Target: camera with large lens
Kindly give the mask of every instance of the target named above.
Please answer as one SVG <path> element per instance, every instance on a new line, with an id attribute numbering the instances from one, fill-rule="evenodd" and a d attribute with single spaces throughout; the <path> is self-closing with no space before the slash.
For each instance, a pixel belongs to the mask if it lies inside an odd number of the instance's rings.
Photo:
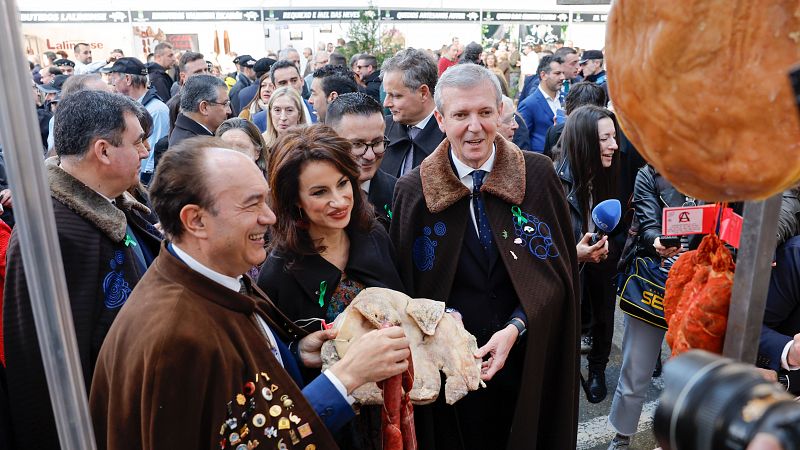
<path id="1" fill-rule="evenodd" d="M 671 360 L 664 368 L 665 388 L 660 398 L 660 403 L 655 413 L 654 430 L 659 445 L 665 450 L 745 450 L 757 433 L 769 433 L 781 443 L 783 450 L 800 450 L 800 405 L 778 385 L 768 382 L 751 366 L 699 350 L 693 350 Z"/>

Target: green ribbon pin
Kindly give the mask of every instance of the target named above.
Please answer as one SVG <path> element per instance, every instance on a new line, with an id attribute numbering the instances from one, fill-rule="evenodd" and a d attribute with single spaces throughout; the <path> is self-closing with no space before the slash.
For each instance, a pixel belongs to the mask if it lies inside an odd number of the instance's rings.
<path id="1" fill-rule="evenodd" d="M 511 209 L 518 226 L 521 226 L 529 221 L 528 220 L 523 216 L 521 211 L 519 207 L 514 205 Z"/>
<path id="2" fill-rule="evenodd" d="M 131 234 L 126 234 L 124 242 L 124 245 L 127 247 L 132 247 L 137 246 L 137 242 L 129 235 Z"/>
<path id="3" fill-rule="evenodd" d="M 323 280 L 320 284 L 319 291 L 319 306 L 322 307 L 324 306 L 324 299 L 327 288 L 327 282 Z"/>
<path id="4" fill-rule="evenodd" d="M 384 207 L 384 209 L 390 221 L 392 218 L 392 213 L 391 209 L 390 209 L 388 204 L 385 204 Z"/>

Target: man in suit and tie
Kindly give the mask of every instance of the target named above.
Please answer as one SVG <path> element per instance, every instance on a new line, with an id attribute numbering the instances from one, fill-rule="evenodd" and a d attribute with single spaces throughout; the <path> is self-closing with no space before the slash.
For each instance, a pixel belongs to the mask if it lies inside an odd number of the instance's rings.
<path id="1" fill-rule="evenodd" d="M 381 105 L 370 96 L 364 93 L 347 93 L 339 96 L 328 105 L 326 121 L 340 136 L 350 141 L 352 145 L 351 151 L 359 165 L 360 172 L 359 179 L 360 187 L 367 195 L 368 199 L 373 206 L 379 221 L 388 228 L 392 216 L 391 209 L 392 197 L 397 178 L 379 169 L 386 147 L 385 124 Z"/>
<path id="2" fill-rule="evenodd" d="M 394 215 L 389 232 L 397 253 L 398 271 L 409 296 L 439 300 L 460 313 L 465 329 L 475 336 L 479 348 L 475 356 L 483 359 L 481 375 L 488 387 L 471 393 L 451 407 L 440 401 L 428 408 L 415 408 L 415 419 L 433 426 L 419 429 L 420 447 L 453 450 L 524 448 L 534 450 L 576 447 L 578 386 L 577 380 L 579 323 L 578 270 L 567 204 L 550 158 L 524 151 L 498 135 L 498 122 L 504 111 L 499 80 L 489 69 L 473 64 L 461 64 L 445 70 L 436 87 L 436 120 L 448 137 L 415 169 L 397 181 L 393 199 Z"/>
<path id="3" fill-rule="evenodd" d="M 386 116 L 386 135 L 389 141 L 381 167 L 383 171 L 398 178 L 417 166 L 441 143 L 445 136 L 433 118 L 435 107 L 433 96 L 438 77 L 436 62 L 424 51 L 410 48 L 398 53 L 393 57 L 385 61 L 382 66 L 383 86 L 386 95 L 383 106 L 390 110 L 391 115 Z"/>
<path id="4" fill-rule="evenodd" d="M 554 118 L 558 110 L 562 108 L 559 98 L 559 93 L 565 77 L 562 67 L 564 61 L 559 57 L 547 55 L 542 58 L 537 71 L 541 80 L 537 89 L 528 97 L 519 104 L 518 110 L 528 127 L 532 150 L 540 153 L 544 152 L 544 143 L 547 130 L 554 125 Z"/>

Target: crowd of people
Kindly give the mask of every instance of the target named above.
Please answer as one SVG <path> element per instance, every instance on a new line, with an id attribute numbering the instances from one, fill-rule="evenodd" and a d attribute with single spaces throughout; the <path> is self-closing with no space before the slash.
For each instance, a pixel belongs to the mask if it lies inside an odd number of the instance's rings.
<path id="1" fill-rule="evenodd" d="M 414 408 L 418 449 L 500 448 L 565 449 L 576 447 L 579 394 L 596 404 L 607 398 L 606 368 L 611 353 L 617 292 L 636 257 L 649 258 L 666 278 L 670 264 L 697 239 L 665 245 L 661 233 L 661 209 L 702 202 L 679 192 L 640 157 L 619 127 L 608 97 L 602 50 L 580 50 L 561 43 L 548 48 L 502 42 L 488 48 L 455 40 L 437 52 L 409 47 L 382 61 L 367 52 L 347 59 L 333 45 L 299 51 L 290 47 L 260 58 L 238 54 L 235 73 L 224 74 L 197 51 L 178 54 L 169 43 L 160 43 L 146 62 L 115 49 L 107 60 L 94 62 L 88 44 L 76 44 L 73 56 L 45 54 L 49 64 L 31 66 L 43 150 L 84 380 L 99 448 L 227 448 L 382 449 L 381 408 L 356 405 L 350 394 L 360 386 L 402 373 L 408 368 L 409 342 L 399 326 L 377 329 L 356 340 L 339 362 L 322 371 L 320 348 L 337 333 L 327 328 L 364 288 L 381 287 L 440 301 L 477 340 L 483 387 L 451 406 L 443 400 Z M 13 195 L 0 172 L 0 202 L 6 209 L 0 221 L 0 249 L 5 277 L 0 334 L 0 441 L 10 448 L 58 448 L 58 438 L 29 299 L 29 286 L 37 276 L 25 273 L 13 219 Z M 786 193 L 759 361 L 767 377 L 779 378 L 800 367 L 800 294 L 800 203 L 796 189 Z M 664 329 L 626 315 L 622 344 L 623 362 L 608 421 L 617 434 L 608 449 L 629 448 L 651 378 L 659 373 Z M 630 206 L 633 216 L 597 240 L 591 209 L 608 198 Z M 580 352 L 587 353 L 588 380 L 580 378 Z"/>

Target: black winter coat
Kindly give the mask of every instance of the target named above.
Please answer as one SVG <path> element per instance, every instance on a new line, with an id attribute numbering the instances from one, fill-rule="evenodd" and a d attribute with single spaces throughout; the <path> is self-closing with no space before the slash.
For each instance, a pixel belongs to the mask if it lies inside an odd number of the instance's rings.
<path id="1" fill-rule="evenodd" d="M 198 123 L 181 113 L 177 117 L 174 128 L 169 137 L 169 148 L 186 139 L 197 136 L 213 136 L 213 133 L 208 130 Z"/>
<path id="2" fill-rule="evenodd" d="M 174 81 L 161 65 L 155 62 L 152 62 L 147 64 L 148 74 L 151 86 L 155 89 L 158 96 L 165 103 L 171 98 L 170 91 Z"/>
<path id="3" fill-rule="evenodd" d="M 560 180 L 569 205 L 571 224 L 576 243 L 580 242 L 585 233 L 588 232 L 585 225 L 584 218 L 576 192 L 570 163 L 568 158 L 564 158 L 554 163 L 555 168 Z M 598 264 L 616 264 L 619 258 L 624 242 L 624 232 L 625 225 L 621 219 L 619 223 L 609 235 L 609 254 L 607 260 Z M 592 221 L 591 216 L 587 220 Z"/>
<path id="4" fill-rule="evenodd" d="M 380 71 L 376 71 L 366 77 L 362 80 L 365 84 L 364 93 L 371 96 L 377 101 L 382 103 L 380 97 L 380 91 L 382 80 Z"/>
<path id="5" fill-rule="evenodd" d="M 340 281 L 342 273 L 333 265 L 319 255 L 306 256 L 290 265 L 286 255 L 274 250 L 268 257 L 262 268 L 258 278 L 257 284 L 283 313 L 293 321 L 311 318 L 324 318 L 332 294 Z M 394 263 L 395 259 L 394 249 L 384 228 L 376 223 L 368 234 L 353 230 L 347 232 L 350 239 L 350 250 L 345 271 L 348 278 L 362 283 L 369 287 L 382 287 L 404 292 L 404 288 Z M 328 287 L 323 297 L 324 306 L 319 305 L 320 285 L 324 281 Z M 315 322 L 303 328 L 308 332 L 319 331 L 319 322 Z"/>
<path id="6" fill-rule="evenodd" d="M 397 180 L 397 178 L 378 169 L 372 179 L 370 185 L 370 189 L 368 195 L 368 200 L 372 205 L 375 211 L 375 215 L 378 221 L 384 226 L 387 231 L 390 223 L 392 214 L 391 212 L 393 193 Z"/>

